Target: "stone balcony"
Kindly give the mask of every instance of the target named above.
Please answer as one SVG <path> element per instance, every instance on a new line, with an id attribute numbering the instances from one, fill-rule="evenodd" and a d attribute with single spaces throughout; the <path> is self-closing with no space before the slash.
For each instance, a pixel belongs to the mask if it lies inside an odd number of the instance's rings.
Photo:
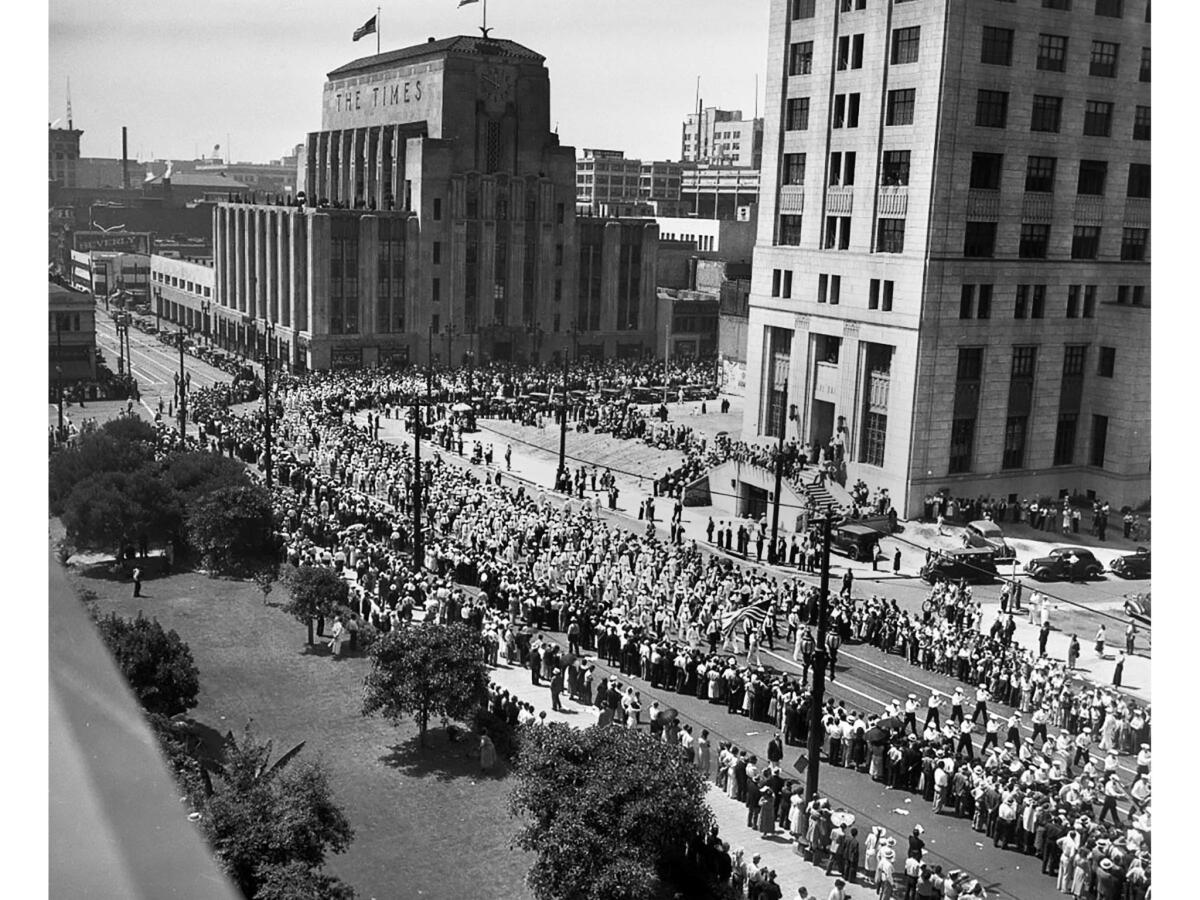
<path id="1" fill-rule="evenodd" d="M 804 185 L 786 185 L 780 187 L 779 212 L 785 214 L 801 214 L 804 209 Z"/>
<path id="2" fill-rule="evenodd" d="M 985 220 L 998 220 L 1000 213 L 1000 192 L 996 190 L 972 189 L 968 191 L 966 215 L 968 220 L 976 221 Z"/>
<path id="3" fill-rule="evenodd" d="M 1048 193 L 1026 193 L 1023 198 L 1022 207 L 1022 222 L 1039 223 L 1048 223 L 1052 221 L 1054 210 L 1054 204 L 1053 195 Z"/>
<path id="4" fill-rule="evenodd" d="M 1098 226 L 1103 224 L 1105 213 L 1105 204 L 1103 196 L 1079 195 L 1076 199 L 1074 210 L 1074 223 L 1081 225 L 1093 225 Z"/>
<path id="5" fill-rule="evenodd" d="M 884 186 L 879 189 L 877 199 L 879 217 L 903 218 L 907 215 L 908 186 Z"/>
<path id="6" fill-rule="evenodd" d="M 853 206 L 853 187 L 844 186 L 828 187 L 826 197 L 826 214 L 833 216 L 844 216 L 852 214 Z"/>

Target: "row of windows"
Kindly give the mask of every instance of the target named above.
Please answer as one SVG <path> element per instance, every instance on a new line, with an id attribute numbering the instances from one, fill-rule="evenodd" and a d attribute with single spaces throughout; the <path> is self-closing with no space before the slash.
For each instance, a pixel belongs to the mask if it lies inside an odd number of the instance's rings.
<path id="1" fill-rule="evenodd" d="M 1090 7 L 1096 16 L 1115 18 L 1124 18 L 1124 0 L 1041 0 L 1041 8 L 1064 11 L 1071 11 L 1074 3 L 1080 10 Z M 1150 0 L 1145 0 L 1144 22 L 1150 23 Z M 1014 3 L 1016 0 L 999 0 L 997 2 Z M 897 2 L 907 2 L 907 0 L 897 0 Z"/>
<path id="2" fill-rule="evenodd" d="M 984 347 L 959 347 L 955 381 L 959 385 L 982 382 Z M 1013 345 L 1010 372 L 1010 381 L 1033 381 L 1035 377 L 1038 345 Z M 1087 344 L 1066 344 L 1064 348 L 1063 368 L 1061 374 L 1063 378 L 1083 377 L 1085 370 Z M 1113 378 L 1115 370 L 1116 348 L 1100 346 L 1096 373 L 1098 377 Z"/>
<path id="3" fill-rule="evenodd" d="M 894 282 L 890 280 L 871 279 L 869 283 L 868 300 L 868 309 L 876 310 L 891 311 L 893 306 Z M 840 304 L 841 275 L 819 274 L 818 278 L 817 303 Z M 772 273 L 772 297 L 792 298 L 793 271 L 776 269 Z"/>
<path id="4" fill-rule="evenodd" d="M 179 288 L 188 292 L 206 297 L 211 297 L 211 287 L 199 285 L 201 284 L 182 279 L 176 276 L 169 276 L 159 270 L 152 273 L 152 280 L 156 281 L 168 286 Z"/>
<path id="5" fill-rule="evenodd" d="M 967 221 L 965 230 L 963 256 L 970 258 L 989 258 L 994 256 L 998 226 L 996 222 Z M 1047 257 L 1050 233 L 1050 225 L 1027 223 L 1022 225 L 1018 254 L 1020 258 L 1043 259 Z M 1102 230 L 1100 226 L 1077 225 L 1073 227 L 1070 258 L 1077 260 L 1097 260 Z M 1141 261 L 1145 259 L 1149 228 L 1127 227 L 1122 229 L 1121 259 L 1127 261 Z"/>
<path id="6" fill-rule="evenodd" d="M 1000 190 L 1003 165 L 1003 154 L 973 152 L 969 184 L 972 189 Z M 1026 163 L 1025 192 L 1053 193 L 1057 168 L 1057 157 L 1029 156 Z M 1083 159 L 1079 164 L 1076 193 L 1080 195 L 1102 196 L 1106 192 L 1108 169 L 1108 161 Z M 1131 163 L 1128 168 L 1125 196 L 1133 198 L 1150 198 L 1151 169 L 1149 164 Z"/>
<path id="7" fill-rule="evenodd" d="M 981 64 L 1012 66 L 1015 31 L 1012 29 L 983 25 L 981 47 Z M 1040 33 L 1038 37 L 1036 68 L 1043 71 L 1065 72 L 1069 40 L 1067 35 Z M 1113 78 L 1117 76 L 1120 45 L 1115 42 L 1095 39 L 1091 41 L 1088 72 L 1090 76 Z M 1139 71 L 1139 81 L 1150 82 L 1150 48 L 1143 46 Z"/>

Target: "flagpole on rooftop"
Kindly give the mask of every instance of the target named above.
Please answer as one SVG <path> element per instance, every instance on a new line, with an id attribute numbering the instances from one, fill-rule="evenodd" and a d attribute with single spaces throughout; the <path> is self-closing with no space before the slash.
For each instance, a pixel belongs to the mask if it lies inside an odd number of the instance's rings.
<path id="1" fill-rule="evenodd" d="M 375 30 L 377 39 L 377 56 L 380 52 L 380 41 L 381 37 L 380 30 L 381 8 L 377 6 L 376 25 Z"/>

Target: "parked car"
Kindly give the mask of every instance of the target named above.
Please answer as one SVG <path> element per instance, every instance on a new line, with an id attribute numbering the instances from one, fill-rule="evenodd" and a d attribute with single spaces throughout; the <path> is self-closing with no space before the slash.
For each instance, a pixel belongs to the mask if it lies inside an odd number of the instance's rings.
<path id="1" fill-rule="evenodd" d="M 1005 540 L 1001 529 L 995 522 L 988 520 L 978 520 L 966 524 L 964 537 L 967 547 L 992 549 L 996 564 L 1011 564 L 1016 557 L 1015 553 Z"/>
<path id="2" fill-rule="evenodd" d="M 1089 549 L 1077 547 L 1062 547 L 1051 550 L 1048 556 L 1033 559 L 1025 565 L 1024 571 L 1033 578 L 1040 581 L 1067 580 L 1083 580 L 1102 577 L 1104 567 Z"/>
<path id="3" fill-rule="evenodd" d="M 1111 564 L 1110 569 L 1113 573 L 1125 578 L 1148 578 L 1151 574 L 1151 553 L 1148 548 L 1138 547 L 1134 553 L 1116 558 Z"/>
<path id="4" fill-rule="evenodd" d="M 1151 593 L 1142 593 L 1125 595 L 1124 612 L 1132 618 L 1147 625 L 1151 625 Z"/>
<path id="5" fill-rule="evenodd" d="M 877 555 L 880 532 L 876 529 L 857 524 L 842 524 L 833 528 L 831 536 L 831 549 L 855 561 L 870 561 Z"/>
<path id="6" fill-rule="evenodd" d="M 967 548 L 937 552 L 921 570 L 921 577 L 930 584 L 964 581 L 975 584 L 982 583 L 990 583 L 996 580 L 997 572 L 993 550 L 989 547 Z"/>

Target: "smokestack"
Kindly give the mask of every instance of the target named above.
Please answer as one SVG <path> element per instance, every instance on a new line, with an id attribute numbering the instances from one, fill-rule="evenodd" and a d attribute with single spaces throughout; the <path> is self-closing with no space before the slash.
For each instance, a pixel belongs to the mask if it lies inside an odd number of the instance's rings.
<path id="1" fill-rule="evenodd" d="M 124 190 L 129 190 L 128 155 L 127 132 L 127 127 L 122 125 L 122 172 L 123 186 Z"/>

